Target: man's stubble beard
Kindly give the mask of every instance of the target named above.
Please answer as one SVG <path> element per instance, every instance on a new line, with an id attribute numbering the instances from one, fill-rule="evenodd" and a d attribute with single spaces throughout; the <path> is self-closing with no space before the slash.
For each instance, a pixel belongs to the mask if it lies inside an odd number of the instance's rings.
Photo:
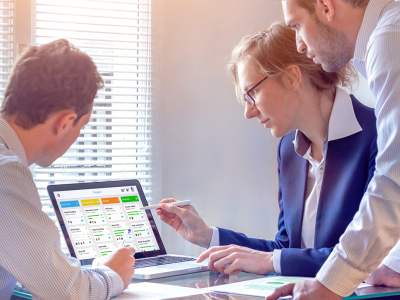
<path id="1" fill-rule="evenodd" d="M 327 25 L 318 20 L 316 15 L 314 19 L 317 27 L 317 36 L 316 43 L 317 47 L 319 53 L 313 53 L 319 60 L 323 69 L 327 72 L 336 72 L 347 64 L 353 56 L 353 51 L 351 46 L 347 38 L 343 33 L 338 30 Z"/>

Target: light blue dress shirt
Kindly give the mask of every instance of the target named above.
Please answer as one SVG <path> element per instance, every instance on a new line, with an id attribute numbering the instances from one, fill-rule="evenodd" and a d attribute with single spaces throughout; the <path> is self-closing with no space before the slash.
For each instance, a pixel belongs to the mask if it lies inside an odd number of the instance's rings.
<path id="1" fill-rule="evenodd" d="M 350 295 L 357 287 L 379 264 L 398 241 L 400 236 L 400 2 L 395 2 L 391 0 L 370 0 L 365 12 L 360 30 L 357 37 L 354 58 L 354 66 L 368 81 L 370 89 L 376 100 L 375 112 L 377 119 L 377 129 L 378 137 L 377 141 L 378 153 L 376 160 L 376 171 L 361 202 L 359 210 L 343 235 L 332 253 L 317 275 L 318 280 L 325 286 L 342 297 Z M 400 247 L 398 245 L 383 262 L 396 271 L 400 271 Z"/>
<path id="2" fill-rule="evenodd" d="M 93 269 L 81 270 L 80 262 L 74 258 L 69 258 L 61 251 L 59 231 L 52 220 L 42 211 L 40 198 L 28 166 L 24 149 L 16 133 L 6 121 L 0 118 L 0 273 L 0 300 L 10 298 L 17 280 L 32 293 L 33 299 L 59 300 L 64 299 L 89 299 L 93 300 L 108 299 L 121 293 L 124 287 L 123 281 L 119 275 L 109 268 L 104 266 Z"/>

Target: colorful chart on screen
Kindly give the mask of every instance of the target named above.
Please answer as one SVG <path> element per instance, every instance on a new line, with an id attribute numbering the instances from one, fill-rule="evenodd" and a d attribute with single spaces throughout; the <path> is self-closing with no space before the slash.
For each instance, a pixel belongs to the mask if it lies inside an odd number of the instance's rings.
<path id="1" fill-rule="evenodd" d="M 121 246 L 122 242 L 126 236 L 124 247 L 133 247 L 138 252 L 143 252 L 159 250 L 159 246 L 154 236 L 153 231 L 148 219 L 145 211 L 140 209 L 142 205 L 139 194 L 136 187 L 115 187 L 92 190 L 82 190 L 58 192 L 55 196 L 73 247 L 78 259 L 89 259 L 108 255 Z M 131 232 L 127 234 L 129 228 Z"/>

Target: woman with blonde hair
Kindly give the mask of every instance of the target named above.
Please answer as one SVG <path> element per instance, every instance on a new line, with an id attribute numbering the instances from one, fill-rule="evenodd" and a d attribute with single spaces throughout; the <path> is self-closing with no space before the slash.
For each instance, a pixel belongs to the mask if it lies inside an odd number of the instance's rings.
<path id="1" fill-rule="evenodd" d="M 229 67 L 229 71 L 234 82 L 238 99 L 245 104 L 245 118 L 257 118 L 265 128 L 271 128 L 272 135 L 281 138 L 278 148 L 279 208 L 278 232 L 274 240 L 257 239 L 226 229 L 207 226 L 192 206 L 178 207 L 168 204 L 176 199 L 165 199 L 157 214 L 183 237 L 191 242 L 209 249 L 200 255 L 198 262 L 210 257 L 209 265 L 211 270 L 227 274 L 235 274 L 244 271 L 260 274 L 274 272 L 292 276 L 310 276 L 314 277 L 331 252 L 355 214 L 375 170 L 375 159 L 377 152 L 375 118 L 373 109 L 365 106 L 338 85 L 350 86 L 352 78 L 356 76 L 353 68 L 349 64 L 338 72 L 328 73 L 304 54 L 296 51 L 295 32 L 281 23 L 275 23 L 266 31 L 243 38 L 233 51 Z"/>

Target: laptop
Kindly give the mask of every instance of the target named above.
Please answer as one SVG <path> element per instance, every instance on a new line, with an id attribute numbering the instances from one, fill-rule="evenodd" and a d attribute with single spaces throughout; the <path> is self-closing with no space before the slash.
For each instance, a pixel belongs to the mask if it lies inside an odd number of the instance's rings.
<path id="1" fill-rule="evenodd" d="M 196 257 L 167 254 L 158 230 L 150 210 L 143 210 L 138 208 L 149 205 L 138 180 L 122 180 L 116 181 L 54 185 L 49 185 L 47 189 L 71 256 L 80 260 L 83 267 L 90 267 L 94 258 L 109 255 L 114 249 L 119 248 L 129 229 L 132 231 L 127 236 L 123 246 L 125 247 L 132 246 L 136 252 L 133 278 L 140 279 L 152 279 L 170 276 L 199 272 L 208 270 L 207 261 L 196 263 Z"/>

